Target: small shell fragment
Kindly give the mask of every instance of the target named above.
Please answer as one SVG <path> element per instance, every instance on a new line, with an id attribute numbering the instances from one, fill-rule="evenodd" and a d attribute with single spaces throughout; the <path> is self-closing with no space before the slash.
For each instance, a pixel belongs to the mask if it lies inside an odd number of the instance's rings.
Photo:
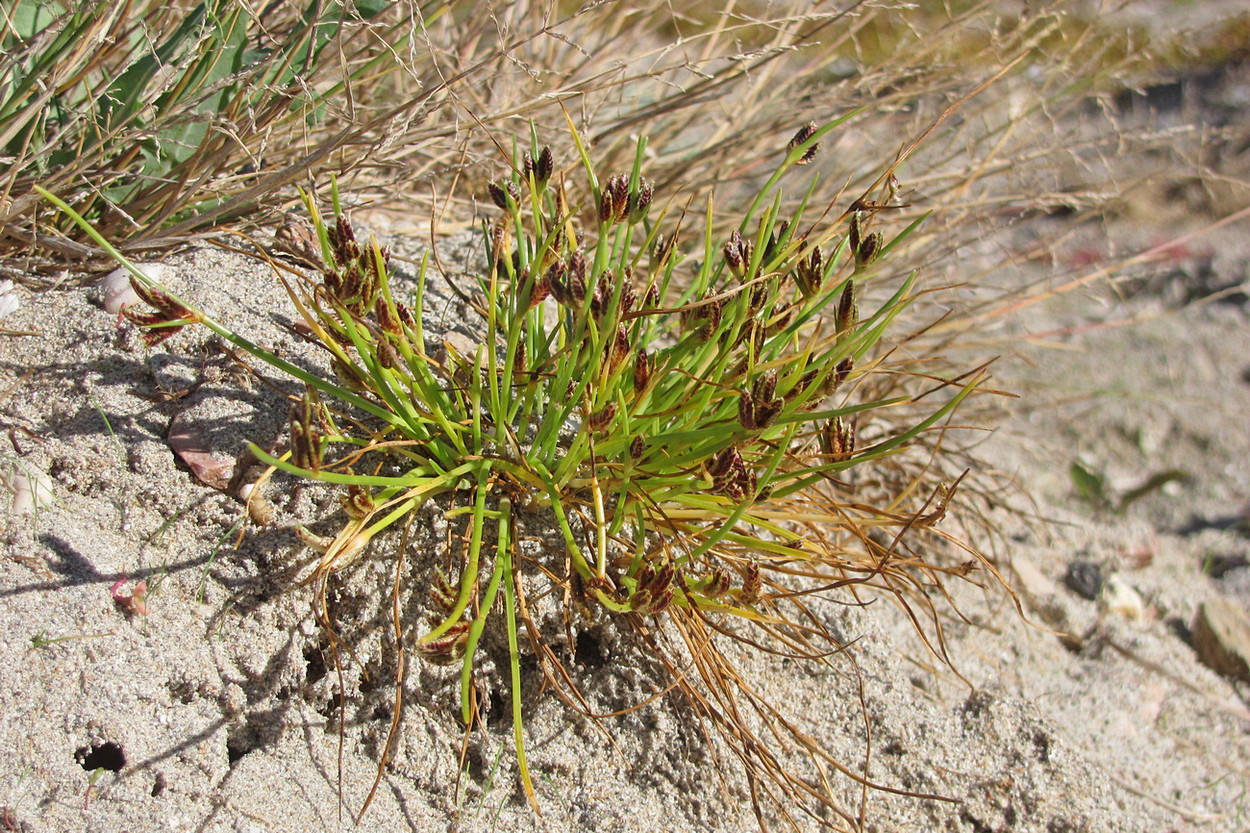
<path id="1" fill-rule="evenodd" d="M 51 506 L 55 499 L 52 478 L 47 474 L 37 469 L 24 465 L 14 467 L 10 481 L 13 492 L 13 511 L 15 515 L 29 515 Z"/>
<path id="2" fill-rule="evenodd" d="M 111 314 L 119 314 L 124 307 L 141 301 L 131 284 L 131 274 L 124 268 L 118 268 L 107 274 L 99 283 L 104 292 L 104 309 Z M 154 281 L 162 285 L 166 284 L 171 273 L 169 267 L 156 263 L 141 263 L 137 265 L 141 271 Z"/>
<path id="3" fill-rule="evenodd" d="M 14 283 L 10 280 L 0 281 L 0 320 L 10 315 L 20 307 L 20 300 L 15 290 Z"/>

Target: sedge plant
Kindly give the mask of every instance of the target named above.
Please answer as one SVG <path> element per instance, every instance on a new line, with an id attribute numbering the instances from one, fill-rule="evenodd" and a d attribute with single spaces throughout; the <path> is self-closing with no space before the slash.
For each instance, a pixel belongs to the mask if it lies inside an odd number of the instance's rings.
<path id="1" fill-rule="evenodd" d="M 385 532 L 405 529 L 421 506 L 439 494 L 457 496 L 445 513 L 465 542 L 448 573 L 430 566 L 429 625 L 395 620 L 398 638 L 417 631 L 414 650 L 427 662 L 460 665 L 460 717 L 468 728 L 477 720 L 479 650 L 488 628 L 506 633 L 515 752 L 522 789 L 536 811 L 540 810 L 526 756 L 521 661 L 528 651 L 565 701 L 588 712 L 570 672 L 525 603 L 541 594 L 564 600 L 566 623 L 588 614 L 616 620 L 661 660 L 701 721 L 721 735 L 741 763 L 762 826 L 772 811 L 796 825 L 795 808 L 832 827 L 855 827 L 856 816 L 840 807 L 827 773 L 830 768 L 865 786 L 869 779 L 830 757 L 742 680 L 720 646 L 725 639 L 823 663 L 841 647 L 803 602 L 807 593 L 878 589 L 904 601 L 954 573 L 927 562 L 901 543 L 940 521 L 953 486 L 934 484 L 918 511 L 903 512 L 901 495 L 879 508 L 846 496 L 851 471 L 880 468 L 944 422 L 984 378 L 980 372 L 944 381 L 929 373 L 928 413 L 859 441 L 859 429 L 915 399 L 903 392 L 875 398 L 866 380 L 885 369 L 881 340 L 917 293 L 914 275 L 887 280 L 879 268 L 925 218 L 885 234 L 898 185 L 891 175 L 836 216 L 827 206 L 816 220 L 806 198 L 782 217 L 781 184 L 795 180 L 839 121 L 804 125 L 780 151 L 780 164 L 723 239 L 713 231 L 724 219 L 710 199 L 701 228 L 685 228 L 675 198 L 664 199 L 645 175 L 646 139 L 638 140 L 632 170 L 600 172 L 570 119 L 575 159 L 557 160 L 534 132 L 510 160 L 511 177 L 489 186 L 496 213 L 482 223 L 485 265 L 464 295 L 480 315 L 478 344 L 471 351 L 434 343 L 423 322 L 428 260 L 406 305 L 383 246 L 357 236 L 335 192 L 331 219 L 304 193 L 325 268 L 303 282 L 281 278 L 312 342 L 324 353 L 331 372 L 316 374 L 267 351 L 151 281 L 117 252 L 151 311 L 126 311 L 151 344 L 196 323 L 305 385 L 290 413 L 290 449 L 273 455 L 253 444 L 250 452 L 271 470 L 342 487 L 343 521 L 335 536 L 300 535 L 321 553 L 311 577 L 314 611 L 339 656 L 326 590 L 343 569 L 377 551 L 370 543 Z M 551 523 L 563 547 L 536 556 L 518 547 L 521 532 Z M 820 777 L 801 776 L 775 746 L 784 736 L 811 761 Z M 585 205 L 576 203 L 576 180 L 584 180 Z"/>

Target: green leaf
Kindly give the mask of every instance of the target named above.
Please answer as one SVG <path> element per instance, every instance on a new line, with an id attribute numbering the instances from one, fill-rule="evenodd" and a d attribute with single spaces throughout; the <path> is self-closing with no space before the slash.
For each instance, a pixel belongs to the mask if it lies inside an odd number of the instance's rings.
<path id="1" fill-rule="evenodd" d="M 1074 461 L 1069 468 L 1069 475 L 1071 479 L 1079 497 L 1099 508 L 1106 508 L 1109 504 L 1106 493 L 1104 476 L 1093 471 L 1078 461 Z"/>

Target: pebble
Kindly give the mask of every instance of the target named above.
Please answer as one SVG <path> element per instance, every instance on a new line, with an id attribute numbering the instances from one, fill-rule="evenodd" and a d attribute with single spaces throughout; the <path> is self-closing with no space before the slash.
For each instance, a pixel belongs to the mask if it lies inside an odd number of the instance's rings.
<path id="1" fill-rule="evenodd" d="M 1226 599 L 1218 599 L 1202 603 L 1196 614 L 1192 631 L 1195 651 L 1202 662 L 1223 676 L 1250 683 L 1250 619 L 1242 607 Z"/>
<path id="2" fill-rule="evenodd" d="M 1084 560 L 1075 560 L 1069 564 L 1064 580 L 1066 586 L 1081 597 L 1091 601 L 1097 599 L 1102 588 L 1103 579 L 1099 565 L 1093 562 Z"/>

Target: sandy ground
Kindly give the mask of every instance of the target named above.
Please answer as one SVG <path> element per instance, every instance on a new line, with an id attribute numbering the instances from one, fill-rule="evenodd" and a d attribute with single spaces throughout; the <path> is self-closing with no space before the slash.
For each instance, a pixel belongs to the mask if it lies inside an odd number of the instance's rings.
<path id="1" fill-rule="evenodd" d="M 840 632 L 853 636 L 862 689 L 854 675 L 743 655 L 743 670 L 841 760 L 862 762 L 867 706 L 877 783 L 954 798 L 946 802 L 867 794 L 867 830 L 1030 831 L 1250 831 L 1250 687 L 1209 669 L 1195 653 L 1193 627 L 1200 605 L 1225 598 L 1244 611 L 1250 602 L 1250 430 L 1250 311 L 1244 291 L 1250 254 L 1243 222 L 1110 292 L 1074 292 L 1029 309 L 1008 324 L 1018 334 L 1044 334 L 999 364 L 997 382 L 1024 394 L 981 450 L 989 465 L 1027 485 L 1029 519 L 1002 512 L 998 551 L 1025 599 L 1026 623 L 1001 595 L 962 591 L 957 600 L 973 622 L 943 622 L 958 675 L 927 657 L 902 614 L 887 605 L 825 611 Z M 276 522 L 236 539 L 239 501 L 197 481 L 171 450 L 171 432 L 229 464 L 246 439 L 273 444 L 283 432 L 287 407 L 275 391 L 238 370 L 201 332 L 184 332 L 154 351 L 101 308 L 99 290 L 18 291 L 22 307 L 3 324 L 40 333 L 0 341 L 2 455 L 11 485 L 23 475 L 51 490 L 32 512 L 0 515 L 0 751 L 0 829 L 28 831 L 306 831 L 348 829 L 370 786 L 390 719 L 390 680 L 344 668 L 351 696 L 341 735 L 336 704 L 337 676 L 309 610 L 309 590 L 292 582 L 311 558 L 291 532 L 296 523 L 318 524 L 338 507 L 331 491 L 301 484 L 275 492 Z M 506 718 L 474 741 L 460 779 L 455 671 L 414 663 L 406 680 L 402 736 L 360 830 L 755 830 L 743 784 L 716 776 L 717 754 L 672 698 L 609 722 L 616 749 L 589 723 L 529 685 L 527 731 L 543 817 L 535 819 L 517 788 Z M 263 266 L 208 247 L 168 258 L 169 282 L 269 348 L 307 360 L 280 326 L 293 315 Z M 385 669 L 392 560 L 376 558 L 350 573 L 332 601 L 364 668 Z M 605 708 L 643 700 L 658 679 L 634 646 L 602 629 L 582 671 L 588 695 Z M 1069 468 L 1076 461 L 1104 482 L 1105 508 L 1080 497 Z M 1129 247 L 1173 230 L 1129 217 L 1112 230 Z M 130 614 L 112 598 L 142 580 L 148 582 L 148 615 Z M 1104 589 L 1087 599 L 1063 578 L 1098 567 Z M 1185 473 L 1121 507 L 1134 488 L 1173 470 Z M 460 313 L 447 301 L 430 314 L 453 322 Z M 852 808 L 861 794 L 845 781 L 838 788 Z"/>

